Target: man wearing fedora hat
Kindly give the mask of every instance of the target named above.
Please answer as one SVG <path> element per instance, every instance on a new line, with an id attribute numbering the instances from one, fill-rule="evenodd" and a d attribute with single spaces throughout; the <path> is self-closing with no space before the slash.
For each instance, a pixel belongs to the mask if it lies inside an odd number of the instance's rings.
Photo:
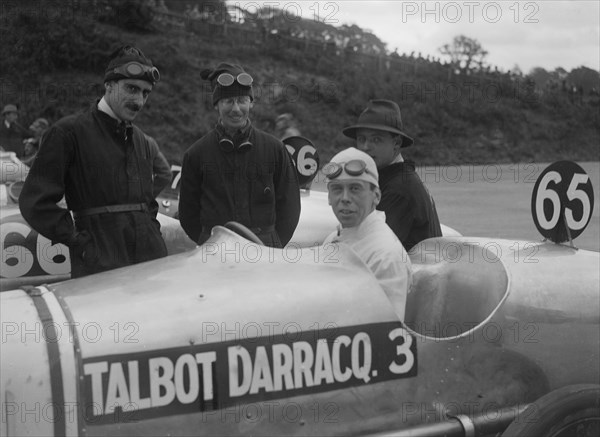
<path id="1" fill-rule="evenodd" d="M 212 103 L 219 116 L 216 127 L 189 147 L 183 158 L 179 207 L 179 217 L 182 226 L 190 238 L 201 245 L 210 237 L 212 227 L 232 221 L 236 221 L 252 230 L 265 245 L 275 247 L 285 246 L 291 238 L 298 223 L 300 212 L 300 191 L 292 160 L 282 142 L 273 136 L 252 126 L 249 115 L 254 99 L 252 83 L 253 79 L 240 65 L 223 62 L 214 69 L 204 70 L 200 76 L 213 84 Z"/>
<path id="2" fill-rule="evenodd" d="M 404 161 L 400 150 L 413 144 L 413 139 L 404 133 L 399 106 L 395 102 L 388 100 L 371 100 L 359 117 L 357 124 L 343 129 L 343 135 L 355 139 L 357 148 L 371 156 L 376 163 L 379 173 L 379 184 L 382 194 L 377 209 L 386 212 L 386 222 L 400 240 L 407 251 L 422 240 L 443 235 L 434 200 L 416 172 L 414 161 Z"/>
<path id="3" fill-rule="evenodd" d="M 335 155 L 330 162 L 323 167 L 328 189 L 328 200 L 336 217 L 340 223 L 337 230 L 325 239 L 324 244 L 339 243 L 349 245 L 369 267 L 390 300 L 394 309 L 400 320 L 404 319 L 406 299 L 412 282 L 411 262 L 404 248 L 385 221 L 385 213 L 375 210 L 381 198 L 381 192 L 379 186 L 379 176 L 375 162 L 369 155 L 351 147 Z"/>
<path id="4" fill-rule="evenodd" d="M 167 251 L 156 216 L 159 208 L 154 196 L 170 181 L 155 176 L 158 148 L 151 144 L 144 132 L 132 123 L 144 106 L 160 75 L 150 60 L 135 46 L 122 46 L 112 54 L 104 75 L 104 96 L 84 112 L 65 117 L 49 128 L 42 138 L 40 147 L 19 199 L 22 215 L 34 229 L 56 243 L 63 243 L 69 247 L 72 277 L 77 277 L 166 256 Z M 64 195 L 68 210 L 57 205 Z"/>
<path id="5" fill-rule="evenodd" d="M 2 111 L 3 121 L 0 127 L 0 148 L 2 148 L 8 152 L 14 152 L 19 159 L 23 156 L 24 149 L 23 140 L 30 136 L 30 132 L 19 124 L 17 121 L 18 117 L 18 110 L 15 104 L 6 104 Z"/>

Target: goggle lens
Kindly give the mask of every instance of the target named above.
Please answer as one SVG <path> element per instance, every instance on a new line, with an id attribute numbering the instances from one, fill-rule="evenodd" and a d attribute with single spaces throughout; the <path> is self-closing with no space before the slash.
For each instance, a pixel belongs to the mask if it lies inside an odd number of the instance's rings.
<path id="1" fill-rule="evenodd" d="M 223 73 L 218 76 L 217 81 L 219 85 L 226 87 L 231 86 L 237 80 L 238 83 L 243 86 L 251 86 L 253 82 L 253 78 L 247 73 L 241 73 L 235 77 L 229 73 Z"/>
<path id="2" fill-rule="evenodd" d="M 345 170 L 349 175 L 354 176 L 358 176 L 364 173 L 367 169 L 366 163 L 364 161 L 360 160 L 352 160 L 345 164 Z"/>
<path id="3" fill-rule="evenodd" d="M 151 67 L 141 64 L 137 62 L 130 62 L 126 64 L 118 67 L 113 70 L 115 73 L 122 74 L 130 78 L 142 78 L 147 76 L 149 78 L 154 82 L 158 82 L 160 79 L 160 73 L 156 67 Z"/>
<path id="4" fill-rule="evenodd" d="M 342 172 L 342 168 L 339 164 L 334 162 L 330 162 L 330 163 L 325 164 L 322 169 L 323 174 L 328 178 L 330 179 L 334 179 L 338 177 L 341 173 Z"/>
<path id="5" fill-rule="evenodd" d="M 346 163 L 341 163 L 331 162 L 327 164 L 323 167 L 322 171 L 325 176 L 330 179 L 334 179 L 340 176 L 344 169 L 348 175 L 353 176 L 359 176 L 366 172 L 368 173 L 367 165 L 364 161 L 360 160 L 352 160 Z"/>
<path id="6" fill-rule="evenodd" d="M 141 76 L 143 73 L 143 69 L 141 65 L 142 64 L 132 63 L 131 63 L 126 65 L 126 72 L 132 76 L 136 77 L 137 76 Z"/>
<path id="7" fill-rule="evenodd" d="M 232 85 L 235 79 L 234 79 L 233 75 L 232 75 L 228 73 L 224 73 L 220 75 L 219 75 L 217 79 L 217 82 L 222 86 L 226 86 L 224 87 L 230 86 Z"/>

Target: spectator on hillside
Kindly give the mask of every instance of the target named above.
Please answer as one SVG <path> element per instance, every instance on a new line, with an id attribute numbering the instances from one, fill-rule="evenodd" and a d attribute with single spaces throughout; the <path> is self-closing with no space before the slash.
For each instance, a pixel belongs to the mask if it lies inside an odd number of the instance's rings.
<path id="1" fill-rule="evenodd" d="M 213 226 L 236 221 L 249 228 L 268 246 L 281 247 L 289 242 L 298 223 L 300 212 L 300 192 L 296 173 L 290 156 L 280 140 L 269 134 L 253 127 L 249 119 L 249 114 L 253 104 L 253 78 L 238 64 L 221 63 L 215 70 L 204 70 L 200 76 L 213 83 L 212 103 L 219 114 L 219 119 L 214 129 L 193 144 L 184 154 L 182 167 L 179 212 L 181 225 L 191 239 L 202 245 L 209 237 Z"/>
<path id="2" fill-rule="evenodd" d="M 278 116 L 275 121 L 275 136 L 281 140 L 283 140 L 286 138 L 294 136 L 301 136 L 300 132 L 297 126 L 296 118 L 290 113 L 283 113 Z"/>
<path id="3" fill-rule="evenodd" d="M 15 152 L 16 157 L 20 159 L 23 155 L 24 146 L 23 145 L 23 140 L 30 136 L 30 132 L 19 124 L 17 121 L 19 116 L 17 107 L 13 104 L 6 104 L 2 111 L 3 121 L 0 127 L 0 147 L 7 152 Z"/>
<path id="4" fill-rule="evenodd" d="M 404 161 L 400 150 L 413 144 L 413 139 L 403 132 L 400 109 L 395 102 L 387 100 L 371 100 L 359 117 L 357 124 L 343 129 L 343 134 L 356 140 L 356 147 L 371 156 L 376 163 L 379 173 L 379 184 L 382 193 L 380 202 L 376 209 L 386 212 L 386 222 L 408 251 L 419 242 L 428 238 L 442 236 L 441 227 L 434 201 L 416 172 L 414 161 Z"/>
<path id="5" fill-rule="evenodd" d="M 33 136 L 28 138 L 23 141 L 24 147 L 23 156 L 21 160 L 25 164 L 31 167 L 32 164 L 38 151 L 42 136 L 49 127 L 48 121 L 44 118 L 38 118 L 29 126 L 29 130 L 33 133 Z"/>
<path id="6" fill-rule="evenodd" d="M 72 277 L 78 277 L 166 256 L 167 250 L 160 232 L 160 223 L 155 219 L 159 208 L 154 196 L 158 188 L 153 177 L 156 152 L 143 132 L 132 123 L 143 107 L 160 76 L 159 72 L 141 50 L 131 46 L 124 46 L 113 53 L 104 74 L 104 97 L 86 111 L 65 117 L 49 128 L 43 137 L 39 151 L 24 185 L 19 201 L 22 215 L 32 228 L 52 241 L 69 246 Z M 68 210 L 57 204 L 65 196 Z"/>

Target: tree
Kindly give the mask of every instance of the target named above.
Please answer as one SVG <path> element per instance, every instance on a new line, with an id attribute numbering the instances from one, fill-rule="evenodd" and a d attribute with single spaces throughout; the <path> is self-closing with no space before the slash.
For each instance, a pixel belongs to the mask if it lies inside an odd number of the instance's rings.
<path id="1" fill-rule="evenodd" d="M 96 5 L 101 12 L 98 16 L 99 21 L 110 23 L 125 29 L 137 31 L 149 31 L 153 30 L 151 24 L 153 19 L 153 15 L 150 2 L 146 0 L 124 0 L 117 2 L 106 0 L 100 0 Z"/>
<path id="2" fill-rule="evenodd" d="M 346 45 L 357 47 L 358 51 L 362 53 L 375 54 L 386 54 L 386 43 L 382 42 L 379 38 L 370 31 L 362 28 L 354 24 L 350 25 L 345 24 L 336 29 L 338 33 L 342 36 L 343 40 L 347 40 Z"/>
<path id="3" fill-rule="evenodd" d="M 513 75 L 519 76 L 523 76 L 523 73 L 521 69 L 518 64 L 515 64 L 512 69 L 511 71 Z"/>
<path id="4" fill-rule="evenodd" d="M 529 75 L 536 84 L 537 89 L 544 89 L 552 85 L 553 83 L 558 84 L 558 76 L 554 75 L 541 67 L 535 67 L 530 71 Z"/>
<path id="5" fill-rule="evenodd" d="M 187 8 L 192 9 L 195 7 L 201 13 L 208 13 L 213 14 L 220 13 L 227 8 L 224 0 L 189 0 L 185 1 L 177 0 L 164 0 L 164 3 L 168 9 L 170 11 L 178 13 L 184 13 Z"/>
<path id="6" fill-rule="evenodd" d="M 462 35 L 455 36 L 452 43 L 444 45 L 438 49 L 442 55 L 446 55 L 450 58 L 450 62 L 457 67 L 460 68 L 463 73 L 467 72 L 473 64 L 478 64 L 481 69 L 485 57 L 488 53 L 477 40 Z"/>
<path id="7" fill-rule="evenodd" d="M 554 71 L 553 74 L 560 80 L 564 80 L 567 78 L 568 74 L 568 73 L 565 69 L 561 67 L 557 67 Z"/>
<path id="8" fill-rule="evenodd" d="M 593 90 L 597 91 L 600 90 L 600 75 L 598 71 L 589 68 L 584 66 L 581 66 L 577 68 L 572 70 L 567 76 L 567 80 L 580 90 L 586 94 Z"/>

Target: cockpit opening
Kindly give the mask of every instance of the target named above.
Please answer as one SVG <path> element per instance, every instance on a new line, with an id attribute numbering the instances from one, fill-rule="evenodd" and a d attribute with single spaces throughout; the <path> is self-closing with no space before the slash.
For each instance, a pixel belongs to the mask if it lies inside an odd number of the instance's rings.
<path id="1" fill-rule="evenodd" d="M 444 238 L 425 240 L 413 249 L 410 255 L 413 268 L 413 287 L 407 298 L 405 322 L 408 328 L 424 336 L 440 339 L 446 339 L 464 335 L 470 330 L 475 328 L 491 316 L 507 294 L 509 281 L 505 266 L 498 257 L 483 246 Z"/>

